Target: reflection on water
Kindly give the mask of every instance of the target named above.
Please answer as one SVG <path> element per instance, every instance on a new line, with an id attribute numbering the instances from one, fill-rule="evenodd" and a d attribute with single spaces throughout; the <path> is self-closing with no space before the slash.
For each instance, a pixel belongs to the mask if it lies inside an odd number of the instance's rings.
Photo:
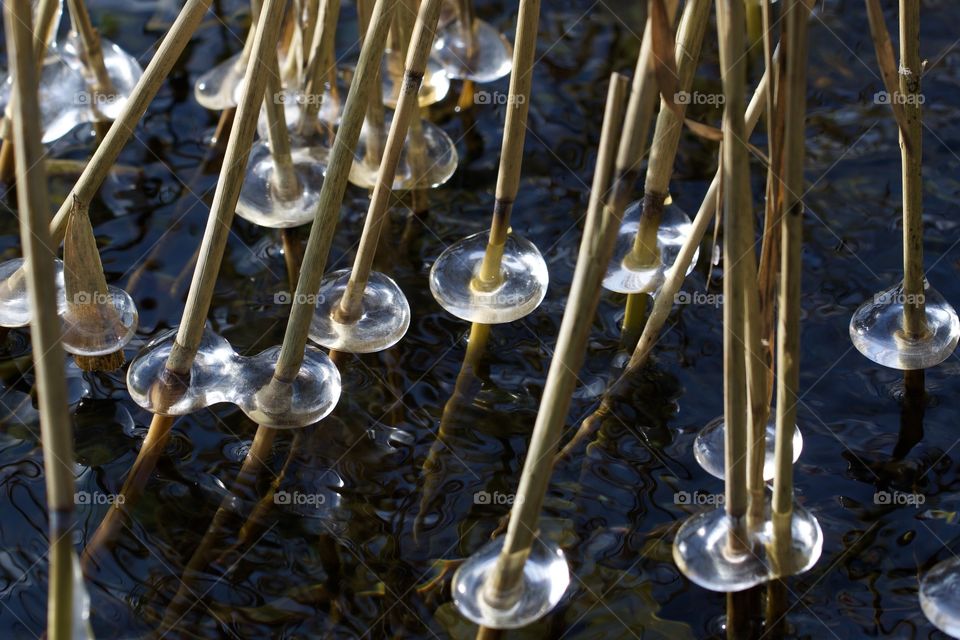
<path id="1" fill-rule="evenodd" d="M 266 438 L 238 409 L 223 404 L 177 420 L 158 448 L 151 472 L 130 480 L 129 470 L 142 444 L 150 417 L 129 400 L 121 375 L 72 377 L 79 490 L 91 498 L 78 507 L 79 546 L 88 543 L 126 481 L 143 484 L 139 498 L 123 506 L 107 547 L 87 564 L 97 637 L 142 637 L 164 624 L 174 637 L 472 637 L 473 628 L 453 611 L 447 587 L 457 560 L 479 548 L 500 525 L 509 505 L 476 497 L 511 494 L 516 484 L 569 286 L 609 72 L 633 68 L 644 3 L 597 5 L 544 3 L 521 193 L 514 209 L 514 229 L 541 248 L 552 281 L 543 306 L 519 322 L 493 328 L 478 355 L 467 345 L 468 326 L 440 310 L 426 287 L 431 263 L 452 241 L 485 228 L 492 203 L 504 107 L 486 104 L 458 114 L 446 102 L 434 108 L 437 122 L 456 143 L 463 163 L 448 185 L 431 193 L 431 212 L 418 219 L 396 209 L 376 267 L 393 277 L 411 301 L 412 323 L 406 339 L 385 354 L 340 357 L 344 395 L 331 417 L 312 428 Z M 861 2 L 830 0 L 818 4 L 812 27 L 804 275 L 803 353 L 799 420 L 806 445 L 797 466 L 797 498 L 823 525 L 824 557 L 810 573 L 788 581 L 789 626 L 797 636 L 864 637 L 928 637 L 933 631 L 917 602 L 917 572 L 960 550 L 956 453 L 960 368 L 955 357 L 928 372 L 921 384 L 863 360 L 846 337 L 850 314 L 863 300 L 899 279 L 899 155 L 893 118 L 872 96 L 882 88 Z M 569 593 L 554 613 L 522 636 L 705 638 L 721 634 L 726 598 L 688 584 L 673 565 L 669 542 L 690 507 L 676 504 L 677 491 L 715 493 L 722 486 L 695 463 L 691 447 L 698 429 L 721 412 L 721 311 L 709 305 L 676 308 L 648 369 L 636 378 L 591 439 L 558 464 L 545 507 L 543 528 L 564 546 L 574 575 Z M 126 168 L 108 180 L 91 209 L 109 281 L 132 291 L 141 313 L 141 330 L 126 356 L 178 320 L 220 162 L 203 144 L 217 120 L 192 100 L 193 79 L 240 48 L 247 12 L 239 1 L 220 3 L 225 22 L 207 19 L 119 161 Z M 0 366 L 0 477 L 4 498 L 0 503 L 0 626 L 14 637 L 31 637 L 45 628 L 46 546 L 42 461 L 26 341 L 16 332 Z M 954 236 L 960 150 L 957 53 L 940 56 L 954 41 L 959 9 L 952 3 L 924 2 L 922 55 L 933 61 L 925 77 L 925 216 L 928 277 L 951 303 L 960 301 L 959 254 Z M 272 294 L 288 287 L 281 237 L 238 220 L 229 242 L 209 321 L 244 355 L 280 342 L 287 308 L 271 305 Z M 597 403 L 596 391 L 614 378 L 623 296 L 604 294 L 581 377 L 590 388 L 574 397 L 565 439 Z M 93 4 L 93 16 L 107 37 L 136 54 L 148 48 L 171 13 L 167 2 Z M 716 168 L 714 145 L 684 136 L 671 189 L 680 209 L 695 210 Z M 329 268 L 349 267 L 367 195 L 352 188 L 348 193 Z M 80 160 L 90 153 L 89 133 L 79 129 L 52 148 L 55 157 Z M 707 44 L 696 85 L 701 91 L 719 91 L 716 46 Z M 0 258 L 19 255 L 17 219 L 0 215 Z M 515 23 L 505 3 L 479 2 L 480 15 L 511 33 Z M 705 252 L 683 290 L 703 291 L 709 271 Z M 720 112 L 712 105 L 693 105 L 691 116 L 715 123 Z M 50 189 L 61 198 L 76 175 L 53 175 Z M 877 501 L 880 493 L 922 496 L 920 501 Z M 754 165 L 754 194 L 760 202 L 763 171 Z M 506 93 L 506 78 L 489 89 Z"/>

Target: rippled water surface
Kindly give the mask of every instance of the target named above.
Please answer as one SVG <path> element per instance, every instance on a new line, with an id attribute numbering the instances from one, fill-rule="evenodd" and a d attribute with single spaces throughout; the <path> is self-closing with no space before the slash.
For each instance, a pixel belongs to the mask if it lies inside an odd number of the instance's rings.
<path id="1" fill-rule="evenodd" d="M 236 408 L 221 405 L 179 420 L 141 495 L 128 497 L 131 514 L 88 575 L 97 637 L 145 637 L 167 620 L 173 637 L 472 637 L 474 630 L 453 610 L 449 594 L 450 563 L 476 550 L 499 524 L 518 478 L 573 271 L 609 72 L 633 69 L 645 2 L 545 1 L 543 7 L 523 174 L 513 228 L 542 248 L 552 281 L 544 305 L 522 321 L 493 328 L 485 358 L 459 378 L 469 327 L 440 310 L 427 290 L 431 261 L 450 243 L 489 224 L 504 108 L 487 103 L 458 114 L 450 101 L 433 109 L 435 120 L 457 143 L 462 162 L 450 184 L 430 193 L 431 213 L 420 220 L 397 208 L 377 259 L 409 296 L 413 315 L 409 335 L 389 352 L 342 359 L 344 395 L 332 416 L 314 427 L 277 436 L 258 475 L 226 502 L 257 427 Z M 808 574 L 789 580 L 791 632 L 799 637 L 943 637 L 922 617 L 917 600 L 918 574 L 959 550 L 957 452 L 960 364 L 955 356 L 926 373 L 927 403 L 921 415 L 901 409 L 902 374 L 874 366 L 852 348 L 846 331 L 851 313 L 864 299 L 896 283 L 900 266 L 900 163 L 891 110 L 873 100 L 881 86 L 862 2 L 825 0 L 812 17 L 803 301 L 803 349 L 799 419 L 806 446 L 796 468 L 797 498 L 819 518 L 825 537 L 823 558 Z M 697 430 L 721 412 L 721 310 L 708 305 L 675 307 L 652 361 L 591 443 L 557 466 L 543 513 L 542 532 L 564 546 L 575 577 L 558 610 L 517 637 L 588 638 L 695 638 L 718 634 L 726 598 L 691 585 L 674 567 L 669 549 L 675 528 L 696 507 L 675 504 L 675 491 L 715 493 L 723 489 L 694 462 L 691 446 Z M 193 101 L 196 75 L 240 49 L 248 18 L 242 2 L 219 2 L 220 20 L 208 15 L 91 208 L 109 281 L 130 290 L 141 311 L 141 327 L 127 359 L 152 336 L 178 323 L 217 176 L 219 158 L 202 144 L 217 120 Z M 0 369 L 5 417 L 0 432 L 0 622 L 4 637 L 39 637 L 45 626 L 47 522 L 41 456 L 26 335 L 15 331 Z M 923 84 L 926 258 L 929 281 L 956 306 L 960 301 L 957 219 L 960 157 L 960 51 L 954 51 L 960 6 L 924 1 L 922 55 L 930 60 Z M 121 374 L 85 377 L 71 368 L 78 490 L 95 497 L 78 506 L 78 548 L 95 532 L 143 442 L 150 416 L 130 401 Z M 289 289 L 277 233 L 235 220 L 210 315 L 211 324 L 245 354 L 280 343 L 287 309 L 272 302 L 275 292 Z M 567 425 L 575 428 L 624 361 L 618 345 L 623 296 L 604 294 Z M 169 3 L 98 1 L 91 10 L 104 35 L 145 60 L 174 14 Z M 679 207 L 694 213 L 716 168 L 716 145 L 684 135 L 671 188 Z M 349 189 L 329 268 L 349 267 L 358 237 L 367 194 Z M 715 33 L 711 26 L 695 89 L 720 91 Z M 89 130 L 79 129 L 50 149 L 56 158 L 83 160 L 93 148 Z M 479 2 L 478 12 L 512 37 L 516 9 L 509 3 Z M 720 289 L 707 246 L 684 290 Z M 20 255 L 16 218 L 0 217 L 0 250 L 4 259 Z M 345 4 L 339 47 L 350 58 L 355 17 Z M 879 491 L 916 493 L 923 504 L 876 504 Z M 62 199 L 76 174 L 51 177 L 52 192 Z M 764 170 L 756 160 L 751 167 L 756 203 L 762 198 Z M 689 115 L 716 124 L 719 109 L 697 104 Z M 259 500 L 270 491 L 314 498 Z M 507 94 L 506 78 L 482 89 Z"/>

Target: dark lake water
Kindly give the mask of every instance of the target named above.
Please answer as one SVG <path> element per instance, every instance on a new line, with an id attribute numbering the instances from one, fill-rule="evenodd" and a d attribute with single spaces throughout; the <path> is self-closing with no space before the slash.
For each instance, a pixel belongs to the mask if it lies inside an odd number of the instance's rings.
<path id="1" fill-rule="evenodd" d="M 573 272 L 610 71 L 631 71 L 638 51 L 645 2 L 544 1 L 521 189 L 513 220 L 515 231 L 536 243 L 549 263 L 551 287 L 542 307 L 523 320 L 493 328 L 486 356 L 445 412 L 462 364 L 469 326 L 441 310 L 428 291 L 426 274 L 446 245 L 489 224 L 504 111 L 491 103 L 457 114 L 449 101 L 433 109 L 436 121 L 456 141 L 462 162 L 450 183 L 430 193 L 430 215 L 414 220 L 396 210 L 378 260 L 409 297 L 414 317 L 407 338 L 388 352 L 343 359 L 343 398 L 330 418 L 299 433 L 279 433 L 252 488 L 232 500 L 212 533 L 206 532 L 235 479 L 257 427 L 236 408 L 224 404 L 177 420 L 167 447 L 105 557 L 89 574 L 94 630 L 99 637 L 147 637 L 169 616 L 173 599 L 188 598 L 169 637 L 467 638 L 475 632 L 452 608 L 444 562 L 468 556 L 487 539 L 509 507 L 476 503 L 475 492 L 511 494 L 516 486 Z M 881 83 L 862 1 L 825 0 L 812 16 L 807 144 L 800 424 L 806 444 L 796 467 L 796 498 L 818 517 L 824 533 L 824 554 L 812 571 L 789 580 L 791 634 L 811 638 L 944 638 L 922 615 L 917 599 L 918 575 L 960 550 L 958 463 L 960 363 L 956 355 L 926 373 L 927 402 L 921 416 L 902 411 L 903 374 L 870 363 L 850 345 L 847 322 L 860 302 L 897 282 L 900 269 L 900 164 L 895 125 L 889 107 L 873 101 Z M 670 551 L 673 532 L 693 508 L 674 504 L 675 491 L 720 492 L 723 485 L 700 469 L 690 449 L 697 430 L 722 412 L 721 310 L 708 305 L 676 307 L 650 365 L 592 442 L 556 468 L 543 513 L 543 533 L 561 542 L 571 563 L 572 583 L 561 605 L 543 621 L 510 636 L 564 638 L 700 638 L 717 634 L 726 598 L 692 585 L 675 569 Z M 151 337 L 178 324 L 220 163 L 202 143 L 218 118 L 195 103 L 192 83 L 208 66 L 240 50 L 248 18 L 242 2 L 223 0 L 219 20 L 208 16 L 125 150 L 91 210 L 109 282 L 130 290 L 140 310 L 140 328 L 127 360 Z M 32 387 L 26 333 L 16 331 L 0 373 L 5 390 L 0 435 L 0 622 L 4 638 L 39 637 L 45 628 L 47 521 L 38 428 L 28 395 Z M 960 161 L 958 4 L 923 1 L 921 54 L 930 60 L 924 82 L 924 213 L 928 280 L 954 305 L 960 304 L 960 255 L 957 213 Z M 278 234 L 236 219 L 208 319 L 242 353 L 256 353 L 282 339 L 287 307 L 272 305 L 274 292 L 288 289 Z M 122 373 L 85 378 L 73 369 L 77 490 L 104 496 L 116 495 L 141 445 L 150 416 L 129 400 Z M 567 438 L 623 364 L 618 342 L 624 296 L 604 293 L 568 422 Z M 167 3 L 95 0 L 90 9 L 103 34 L 145 61 L 174 13 Z M 694 213 L 716 168 L 716 146 L 684 134 L 671 190 L 680 208 Z M 350 187 L 329 268 L 350 266 L 366 206 L 366 192 Z M 273 483 L 281 491 L 323 495 L 323 505 L 262 505 L 255 526 L 240 533 L 247 514 Z M 711 25 L 695 86 L 701 91 L 720 91 L 715 31 Z M 89 129 L 81 128 L 52 147 L 54 157 L 83 160 L 93 148 Z M 516 7 L 508 2 L 478 2 L 478 14 L 513 36 Z M 110 505 L 79 505 L 77 549 L 91 537 Z M 0 253 L 5 260 L 20 255 L 16 218 L 0 216 Z M 705 250 L 684 291 L 720 287 Z M 923 504 L 876 505 L 878 491 L 917 493 Z M 216 552 L 186 574 L 185 567 L 205 536 Z M 342 51 L 353 39 L 355 12 L 343 6 Z M 759 216 L 765 170 L 754 161 L 751 176 Z M 716 125 L 720 110 L 700 104 L 689 115 Z M 76 176 L 49 180 L 59 202 Z M 889 29 L 896 35 L 894 3 L 886 3 Z M 507 93 L 507 78 L 483 88 Z"/>

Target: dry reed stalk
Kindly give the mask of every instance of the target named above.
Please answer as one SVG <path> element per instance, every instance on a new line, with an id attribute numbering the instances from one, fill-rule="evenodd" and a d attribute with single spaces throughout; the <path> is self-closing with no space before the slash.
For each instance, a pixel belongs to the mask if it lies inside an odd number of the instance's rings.
<path id="1" fill-rule="evenodd" d="M 527 120 L 531 91 L 540 8 L 540 0 L 522 0 L 520 4 L 509 86 L 509 90 L 495 197 L 489 239 L 482 263 L 471 286 L 480 291 L 493 291 L 502 283 L 501 264 L 505 244 L 510 228 L 510 218 L 519 187 Z M 465 0 L 459 5 L 462 11 L 472 6 L 470 0 Z"/>
<path id="2" fill-rule="evenodd" d="M 99 118 L 103 118 L 98 109 L 99 99 L 113 95 L 115 91 L 112 81 L 105 66 L 99 34 L 93 26 L 84 0 L 67 0 L 73 30 L 77 35 L 81 44 L 80 56 L 88 75 L 92 82 L 90 87 L 94 112 Z"/>
<path id="3" fill-rule="evenodd" d="M 745 358 L 745 335 L 746 287 L 755 287 L 755 279 L 748 281 L 744 263 L 745 254 L 752 251 L 752 206 L 749 187 L 749 171 L 744 122 L 746 63 L 744 40 L 744 9 L 742 0 L 717 0 L 717 18 L 724 97 L 722 161 L 722 173 L 724 265 L 723 291 L 725 465 L 725 510 L 734 523 L 727 544 L 734 550 L 745 551 L 747 537 L 744 530 L 749 498 L 747 490 L 747 406 Z"/>
<path id="4" fill-rule="evenodd" d="M 319 289 L 339 215 L 353 158 L 353 154 L 374 85 L 379 83 L 378 75 L 395 0 L 376 0 L 341 120 L 332 149 L 315 216 L 305 250 L 303 264 L 274 376 L 272 388 L 282 393 L 282 386 L 295 378 L 302 362 L 310 325 L 316 305 L 309 302 Z"/>
<path id="5" fill-rule="evenodd" d="M 657 237 L 665 202 L 668 196 L 669 183 L 683 127 L 683 118 L 686 108 L 686 103 L 679 104 L 676 110 L 669 108 L 663 100 L 657 117 L 645 180 L 640 223 L 631 254 L 626 258 L 639 267 L 654 264 L 660 260 Z M 710 2 L 690 2 L 685 5 L 683 14 L 677 31 L 675 56 L 677 60 L 677 91 L 690 93 L 710 12 Z M 642 330 L 645 318 L 648 293 L 628 294 L 623 325 L 623 343 L 629 346 L 635 345 Z"/>
<path id="6" fill-rule="evenodd" d="M 388 207 L 397 166 L 406 139 L 410 123 L 420 117 L 418 94 L 433 43 L 441 6 L 441 0 L 423 0 L 419 10 L 408 50 L 403 81 L 387 139 L 375 186 L 371 198 L 353 268 L 336 312 L 342 322 L 352 322 L 358 319 L 362 312 L 362 299 L 372 267 L 383 226 L 387 218 Z"/>
<path id="7" fill-rule="evenodd" d="M 599 300 L 602 279 L 612 251 L 620 221 L 615 218 L 604 194 L 608 194 L 609 181 L 603 182 L 604 178 L 610 175 L 623 118 L 628 80 L 615 72 L 611 77 L 592 192 L 601 194 L 595 207 L 589 210 L 573 280 L 525 461 L 500 556 L 487 581 L 483 597 L 495 607 L 507 609 L 516 601 L 525 563 L 538 532 L 540 512 L 549 483 L 556 449 L 577 380 L 577 374 L 584 359 L 586 343 Z"/>
<path id="8" fill-rule="evenodd" d="M 263 102 L 268 125 L 268 144 L 273 166 L 270 183 L 274 196 L 281 200 L 290 200 L 296 197 L 301 188 L 294 168 L 291 151 L 291 143 L 286 121 L 282 94 L 281 71 L 274 54 L 266 79 L 266 84 Z"/>
<path id="9" fill-rule="evenodd" d="M 56 27 L 55 20 L 60 14 L 60 0 L 40 0 L 37 4 L 33 44 L 38 76 L 42 68 L 49 44 L 55 35 Z M 9 102 L 0 122 L 0 137 L 2 141 L 0 148 L 0 180 L 9 183 L 14 179 L 14 159 L 13 127 L 11 119 L 12 106 Z"/>
<path id="10" fill-rule="evenodd" d="M 811 0 L 793 0 L 785 6 L 787 41 L 785 81 L 784 189 L 779 300 L 778 304 L 775 466 L 774 486 L 771 510 L 774 536 L 770 555 L 772 562 L 778 563 L 791 545 L 791 527 L 793 507 L 793 453 L 792 438 L 796 423 L 799 381 L 803 203 L 800 195 L 803 191 L 804 135 L 806 102 L 807 38 Z"/>
<path id="11" fill-rule="evenodd" d="M 160 45 L 128 99 L 120 115 L 115 121 L 91 158 L 79 179 L 67 196 L 50 224 L 50 232 L 55 245 L 61 243 L 65 234 L 70 211 L 75 199 L 87 207 L 105 179 L 123 147 L 192 36 L 210 5 L 210 0 L 188 0 Z"/>
<path id="12" fill-rule="evenodd" d="M 47 636 L 52 640 L 68 640 L 72 634 L 73 589 L 74 461 L 72 426 L 66 401 L 67 389 L 56 297 L 54 262 L 55 249 L 48 232 L 49 207 L 40 128 L 36 114 L 40 112 L 30 5 L 26 0 L 8 0 L 4 5 L 4 22 L 8 59 L 13 70 L 14 85 L 11 98 L 14 135 L 18 142 L 15 149 L 18 207 L 22 245 L 28 266 L 26 274 L 31 315 L 31 336 L 37 385 L 49 528 L 49 576 L 47 614 Z"/>
<path id="13" fill-rule="evenodd" d="M 258 22 L 250 62 L 246 70 L 243 83 L 244 90 L 237 108 L 236 121 L 231 130 L 220 176 L 211 206 L 198 260 L 175 342 L 165 368 L 176 378 L 187 376 L 199 346 L 239 195 L 268 76 L 272 72 L 271 58 L 275 57 L 282 12 L 282 0 L 266 0 Z"/>
<path id="14" fill-rule="evenodd" d="M 89 538 L 81 556 L 81 565 L 86 573 L 94 568 L 107 546 L 124 527 L 130 511 L 141 495 L 155 468 L 157 462 L 165 449 L 175 419 L 171 416 L 153 415 L 146 436 L 126 477 L 118 495 L 124 497 L 112 504 L 97 528 Z"/>
<path id="15" fill-rule="evenodd" d="M 82 204 L 76 203 L 68 222 L 63 254 L 64 272 L 64 286 L 68 312 L 71 317 L 71 323 L 79 323 L 95 334 L 109 333 L 119 318 L 110 298 L 106 280 L 87 210 Z M 74 355 L 74 359 L 80 368 L 86 371 L 115 371 L 124 365 L 124 354 L 121 348 L 111 354 L 97 356 L 86 356 Z"/>
<path id="16" fill-rule="evenodd" d="M 903 330 L 907 338 L 915 339 L 928 335 L 924 298 L 923 233 L 922 211 L 923 207 L 922 162 L 922 121 L 920 84 L 923 70 L 920 55 L 920 3 L 915 0 L 900 0 L 900 39 L 899 95 L 903 97 L 906 129 L 908 133 L 901 136 L 903 243 L 904 291 L 905 296 Z M 908 137 L 911 142 L 909 146 L 904 142 Z"/>
<path id="17" fill-rule="evenodd" d="M 385 118 L 385 108 L 383 104 L 382 85 L 380 77 L 381 65 L 378 64 L 376 68 L 369 71 L 373 76 L 374 80 L 370 90 L 366 114 L 366 147 L 363 162 L 371 168 L 380 166 L 386 141 Z M 369 27 L 371 11 L 371 0 L 357 0 L 357 10 L 359 20 L 361 47 Z M 356 72 L 359 73 L 359 67 Z"/>
<path id="18" fill-rule="evenodd" d="M 307 62 L 304 87 L 305 103 L 301 109 L 301 118 L 298 124 L 298 134 L 309 135 L 315 133 L 307 127 L 313 126 L 321 107 L 321 103 L 325 96 L 325 83 L 329 82 L 331 93 L 336 89 L 336 70 L 333 53 L 337 21 L 339 17 L 340 3 L 336 0 L 321 0 L 320 11 L 313 40 L 313 46 Z M 334 130 L 332 123 L 328 123 L 323 132 L 329 141 L 333 140 Z"/>
<path id="19" fill-rule="evenodd" d="M 628 381 L 644 366 L 654 347 L 673 307 L 675 297 L 683 283 L 689 266 L 716 212 L 720 193 L 722 166 L 716 173 L 692 222 L 690 234 L 682 246 L 673 265 L 665 274 L 665 278 L 639 340 L 624 371 L 605 393 L 597 409 L 582 422 L 578 430 L 557 456 L 558 460 L 568 456 L 578 444 L 591 435 L 599 426 L 602 420 L 612 412 L 614 399 L 626 389 Z M 769 77 L 766 73 L 761 79 L 747 108 L 745 116 L 747 135 L 751 134 L 764 110 L 764 97 Z"/>

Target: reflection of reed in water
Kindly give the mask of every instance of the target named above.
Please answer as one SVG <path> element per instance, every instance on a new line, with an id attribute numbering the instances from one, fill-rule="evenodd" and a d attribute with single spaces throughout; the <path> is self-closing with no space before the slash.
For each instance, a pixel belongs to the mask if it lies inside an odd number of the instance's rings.
<path id="1" fill-rule="evenodd" d="M 414 537 L 418 538 L 430 508 L 445 477 L 442 457 L 444 453 L 452 451 L 447 442 L 453 435 L 452 428 L 460 412 L 475 400 L 481 388 L 478 373 L 480 363 L 487 346 L 491 325 L 473 323 L 471 327 L 464 359 L 456 380 L 453 392 L 443 409 L 436 437 L 423 464 L 423 490 L 419 508 L 414 527 Z"/>

